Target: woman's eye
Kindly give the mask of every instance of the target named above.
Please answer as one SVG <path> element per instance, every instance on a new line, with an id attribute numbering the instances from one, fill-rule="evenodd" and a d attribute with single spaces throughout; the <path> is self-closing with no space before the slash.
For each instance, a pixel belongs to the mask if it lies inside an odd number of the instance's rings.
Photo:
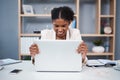
<path id="1" fill-rule="evenodd" d="M 62 25 L 62 27 L 66 27 L 66 25 Z"/>
<path id="2" fill-rule="evenodd" d="M 55 27 L 59 27 L 59 25 L 55 25 Z"/>

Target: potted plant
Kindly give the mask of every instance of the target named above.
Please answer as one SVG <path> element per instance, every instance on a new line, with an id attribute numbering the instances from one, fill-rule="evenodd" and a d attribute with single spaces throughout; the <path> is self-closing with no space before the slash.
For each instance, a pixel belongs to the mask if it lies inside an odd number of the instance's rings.
<path id="1" fill-rule="evenodd" d="M 93 43 L 95 45 L 92 49 L 93 52 L 99 53 L 103 53 L 104 51 L 105 50 L 103 46 L 102 47 L 103 41 L 100 39 L 96 40 L 94 40 Z"/>

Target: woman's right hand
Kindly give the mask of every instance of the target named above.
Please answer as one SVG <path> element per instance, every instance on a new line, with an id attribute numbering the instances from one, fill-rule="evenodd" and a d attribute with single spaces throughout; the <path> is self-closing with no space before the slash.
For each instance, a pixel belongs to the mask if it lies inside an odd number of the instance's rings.
<path id="1" fill-rule="evenodd" d="M 32 44 L 29 48 L 29 50 L 32 57 L 33 55 L 33 57 L 37 54 L 39 53 L 39 49 L 37 44 Z"/>

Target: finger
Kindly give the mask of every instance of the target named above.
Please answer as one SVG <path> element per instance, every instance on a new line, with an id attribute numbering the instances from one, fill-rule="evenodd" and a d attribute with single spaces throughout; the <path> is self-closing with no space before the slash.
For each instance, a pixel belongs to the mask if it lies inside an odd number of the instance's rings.
<path id="1" fill-rule="evenodd" d="M 79 45 L 86 45 L 85 42 L 83 42 Z"/>
<path id="2" fill-rule="evenodd" d="M 34 54 L 34 55 L 39 53 L 39 50 L 37 49 L 32 49 L 31 47 L 30 52 L 30 54 Z"/>
<path id="3" fill-rule="evenodd" d="M 81 46 L 80 49 L 83 50 L 88 50 L 87 46 Z"/>
<path id="4" fill-rule="evenodd" d="M 38 49 L 37 45 L 33 45 L 28 49 L 38 50 Z"/>
<path id="5" fill-rule="evenodd" d="M 85 59 L 86 55 L 86 53 L 82 53 L 82 58 Z"/>
<path id="6" fill-rule="evenodd" d="M 39 52 L 39 50 L 32 50 L 31 48 L 30 53 L 33 54 L 38 54 Z"/>
<path id="7" fill-rule="evenodd" d="M 36 44 L 32 44 L 31 46 L 36 46 Z"/>
<path id="8" fill-rule="evenodd" d="M 87 48 L 87 46 L 85 45 L 80 45 L 79 47 L 83 48 Z"/>
<path id="9" fill-rule="evenodd" d="M 87 49 L 85 48 L 84 48 L 77 49 L 78 52 L 81 53 L 79 52 L 83 53 L 87 52 Z"/>
<path id="10" fill-rule="evenodd" d="M 78 49 L 76 50 L 78 54 L 79 53 L 82 52 Z"/>
<path id="11" fill-rule="evenodd" d="M 30 53 L 31 57 L 34 57 L 36 55 L 34 53 Z"/>

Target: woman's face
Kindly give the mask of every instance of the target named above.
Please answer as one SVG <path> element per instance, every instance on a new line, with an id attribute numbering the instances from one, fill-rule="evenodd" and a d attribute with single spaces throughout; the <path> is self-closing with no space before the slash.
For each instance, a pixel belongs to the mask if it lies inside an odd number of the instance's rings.
<path id="1" fill-rule="evenodd" d="M 70 22 L 63 19 L 55 19 L 57 20 L 53 20 L 54 30 L 56 33 L 56 38 L 59 39 L 65 39 L 66 37 L 67 32 L 69 24 L 70 24 Z"/>

